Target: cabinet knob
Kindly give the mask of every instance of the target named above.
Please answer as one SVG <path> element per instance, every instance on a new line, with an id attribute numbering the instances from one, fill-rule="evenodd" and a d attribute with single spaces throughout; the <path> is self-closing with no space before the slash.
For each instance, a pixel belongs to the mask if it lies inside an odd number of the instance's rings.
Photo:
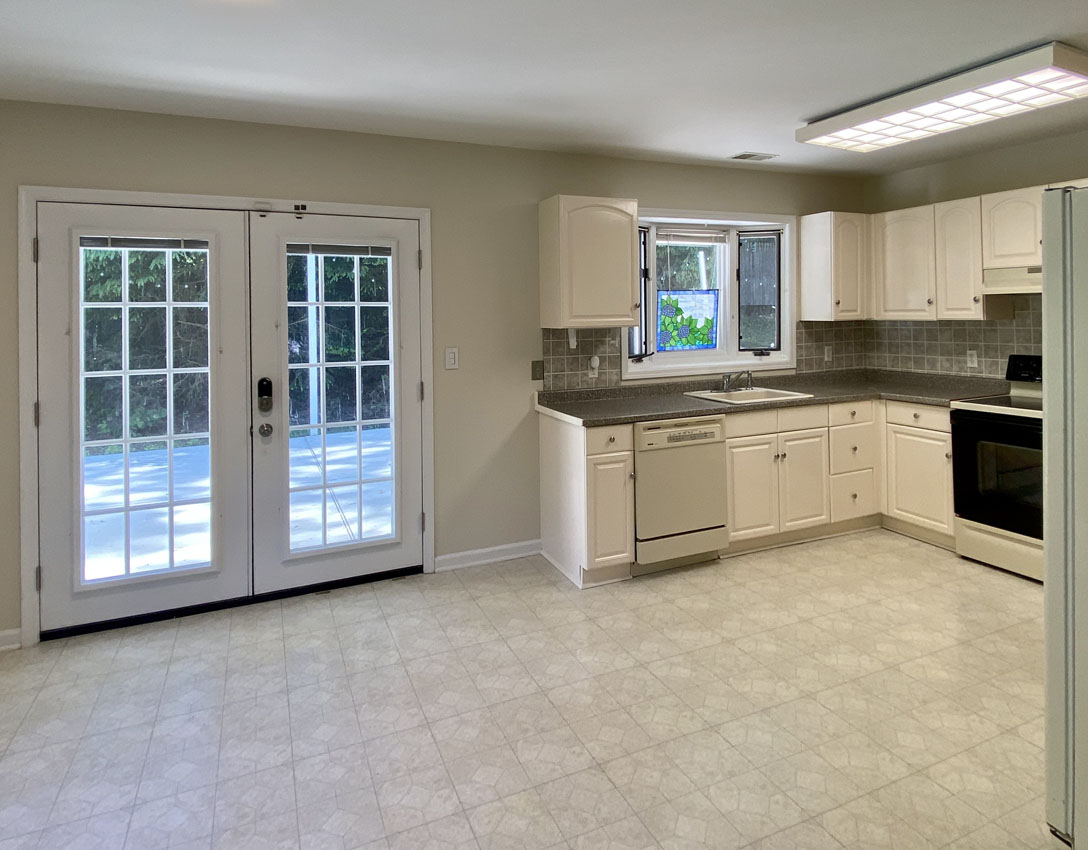
<path id="1" fill-rule="evenodd" d="M 857 413 L 857 411 L 855 410 L 851 410 L 850 412 L 850 416 L 852 417 L 856 417 Z"/>
<path id="2" fill-rule="evenodd" d="M 841 304 L 841 300 L 840 299 L 836 299 L 834 302 L 835 306 L 839 306 Z"/>
<path id="3" fill-rule="evenodd" d="M 926 305 L 932 305 L 934 302 L 935 301 L 931 298 L 929 298 L 926 303 L 928 304 Z"/>
<path id="4" fill-rule="evenodd" d="M 610 435 L 608 439 L 609 444 L 610 443 L 615 443 L 616 439 L 615 435 Z"/>
<path id="5" fill-rule="evenodd" d="M 858 451 L 858 446 L 853 446 L 852 448 L 852 452 L 855 453 L 859 452 Z"/>
<path id="6" fill-rule="evenodd" d="M 981 296 L 976 295 L 972 299 L 974 303 L 979 303 L 981 300 Z"/>
<path id="7" fill-rule="evenodd" d="M 633 306 L 634 309 L 639 309 L 641 306 L 641 302 L 635 302 Z"/>
<path id="8" fill-rule="evenodd" d="M 951 459 L 952 457 L 952 453 L 950 452 L 946 452 L 945 455 L 946 459 Z"/>
<path id="9" fill-rule="evenodd" d="M 851 494 L 851 498 L 854 500 L 857 500 L 858 498 L 858 492 L 857 494 L 856 492 Z"/>
<path id="10" fill-rule="evenodd" d="M 787 455 L 784 451 L 781 455 L 781 460 L 786 460 L 787 456 Z"/>
<path id="11" fill-rule="evenodd" d="M 775 461 L 779 461 L 782 456 L 781 454 L 776 453 L 773 457 L 774 462 Z"/>
<path id="12" fill-rule="evenodd" d="M 916 420 L 920 419 L 920 413 L 916 412 L 914 413 L 913 414 L 913 418 Z"/>
<path id="13" fill-rule="evenodd" d="M 629 473 L 630 480 L 634 480 L 636 477 L 636 473 L 633 471 Z"/>

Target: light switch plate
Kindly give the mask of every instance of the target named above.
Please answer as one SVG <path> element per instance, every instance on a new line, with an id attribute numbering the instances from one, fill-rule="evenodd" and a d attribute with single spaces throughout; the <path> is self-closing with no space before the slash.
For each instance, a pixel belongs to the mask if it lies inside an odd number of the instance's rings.
<path id="1" fill-rule="evenodd" d="M 444 366 L 446 370 L 454 370 L 459 369 L 459 349 L 456 347 L 445 347 Z"/>
<path id="2" fill-rule="evenodd" d="M 533 360 L 531 363 L 531 380 L 536 381 L 544 379 L 544 360 Z"/>

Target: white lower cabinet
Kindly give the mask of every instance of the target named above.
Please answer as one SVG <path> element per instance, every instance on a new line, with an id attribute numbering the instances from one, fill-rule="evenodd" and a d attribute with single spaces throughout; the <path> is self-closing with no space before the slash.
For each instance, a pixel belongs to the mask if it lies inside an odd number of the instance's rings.
<path id="1" fill-rule="evenodd" d="M 586 461 L 588 556 L 587 571 L 634 562 L 634 454 L 630 451 L 591 456 Z"/>
<path id="2" fill-rule="evenodd" d="M 779 529 L 779 438 L 776 433 L 727 439 L 728 523 L 730 541 L 749 539 L 776 533 Z"/>
<path id="3" fill-rule="evenodd" d="M 828 428 L 815 428 L 778 434 L 767 434 L 727 439 L 727 462 L 730 541 L 738 541 L 825 524 L 830 521 L 830 503 L 828 473 Z"/>
<path id="4" fill-rule="evenodd" d="M 779 451 L 780 531 L 785 532 L 826 524 L 831 522 L 828 472 L 829 468 L 829 445 L 827 427 L 781 434 L 778 438 Z"/>
<path id="5" fill-rule="evenodd" d="M 831 518 L 834 523 L 873 515 L 880 512 L 880 508 L 877 489 L 877 474 L 875 469 L 866 469 L 858 471 L 831 476 Z"/>
<path id="6" fill-rule="evenodd" d="M 952 445 L 951 433 L 892 423 L 887 424 L 887 516 L 945 535 L 953 535 Z"/>

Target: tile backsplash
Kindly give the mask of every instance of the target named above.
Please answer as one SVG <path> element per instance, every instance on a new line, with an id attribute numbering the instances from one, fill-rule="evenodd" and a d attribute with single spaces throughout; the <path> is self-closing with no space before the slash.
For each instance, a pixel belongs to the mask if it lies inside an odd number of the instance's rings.
<path id="1" fill-rule="evenodd" d="M 945 374 L 1003 377 L 1008 356 L 1013 353 L 1042 354 L 1042 295 L 1024 295 L 1014 297 L 1015 318 L 1003 320 L 967 321 L 963 320 L 909 321 L 798 322 L 798 373 L 860 367 Z M 978 367 L 968 367 L 967 351 L 976 351 Z M 831 345 L 831 362 L 825 361 L 825 348 Z"/>
<path id="2" fill-rule="evenodd" d="M 1003 377 L 1008 356 L 1013 353 L 1042 354 L 1042 295 L 1015 296 L 1013 319 L 976 321 L 951 320 L 929 321 L 903 321 L 797 322 L 797 373 L 857 368 L 872 368 L 943 374 Z M 616 386 L 620 384 L 620 363 L 625 351 L 625 328 L 577 330 L 577 349 L 570 349 L 566 329 L 543 329 L 544 391 Z M 601 358 L 597 378 L 589 377 L 589 358 L 595 354 Z M 968 367 L 967 351 L 976 351 L 978 367 Z M 825 346 L 831 346 L 831 361 L 825 361 Z"/>
<path id="3" fill-rule="evenodd" d="M 625 329 L 612 328 L 608 329 L 581 329 L 577 331 L 577 349 L 570 349 L 567 329 L 543 329 L 544 391 L 616 386 L 620 384 L 621 376 L 620 358 L 623 351 L 622 342 Z M 594 354 L 600 358 L 597 377 L 589 377 L 589 361 Z"/>

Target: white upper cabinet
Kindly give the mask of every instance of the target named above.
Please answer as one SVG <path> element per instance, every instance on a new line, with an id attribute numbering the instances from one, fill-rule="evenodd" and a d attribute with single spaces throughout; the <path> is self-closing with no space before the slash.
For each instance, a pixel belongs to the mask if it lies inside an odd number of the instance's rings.
<path id="1" fill-rule="evenodd" d="M 857 320 L 868 317 L 869 247 L 868 224 L 869 216 L 857 213 L 825 212 L 801 217 L 800 230 L 801 272 L 801 321 Z"/>
<path id="2" fill-rule="evenodd" d="M 934 210 L 932 205 L 876 214 L 871 217 L 873 282 L 876 301 L 875 318 L 882 319 L 921 320 L 936 318 L 936 300 L 934 228 Z"/>
<path id="3" fill-rule="evenodd" d="M 935 276 L 938 319 L 983 319 L 982 221 L 980 199 L 976 197 L 936 204 L 934 210 L 935 254 Z"/>
<path id="4" fill-rule="evenodd" d="M 1023 189 L 981 196 L 983 267 L 987 269 L 1039 266 L 1042 262 L 1042 197 L 1045 186 L 1038 186 Z"/>
<path id="5" fill-rule="evenodd" d="M 639 282 L 637 200 L 558 195 L 544 200 L 539 207 L 541 327 L 578 328 L 632 326 L 638 323 Z"/>

